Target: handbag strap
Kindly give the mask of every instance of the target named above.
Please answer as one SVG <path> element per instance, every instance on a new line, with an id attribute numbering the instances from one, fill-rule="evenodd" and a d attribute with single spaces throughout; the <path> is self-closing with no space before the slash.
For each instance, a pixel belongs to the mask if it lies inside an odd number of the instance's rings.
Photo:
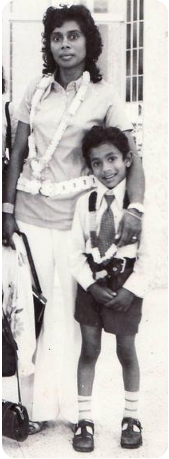
<path id="1" fill-rule="evenodd" d="M 10 102 L 9 101 L 5 103 L 5 112 L 7 123 L 6 140 L 6 147 L 7 147 L 9 151 L 9 155 L 11 155 L 12 146 L 11 143 L 11 123 L 9 110 L 9 106 Z"/>
<path id="2" fill-rule="evenodd" d="M 19 232 L 19 235 L 21 235 L 23 239 L 24 244 L 26 249 L 27 255 L 29 262 L 33 278 L 35 285 L 36 288 L 39 294 L 42 294 L 42 292 L 39 281 L 38 277 L 34 263 L 30 248 L 26 234 L 22 232 Z"/>
<path id="3" fill-rule="evenodd" d="M 21 395 L 20 384 L 19 377 L 18 362 L 18 357 L 17 355 L 16 362 L 16 373 L 17 379 L 18 395 L 18 401 L 21 405 L 22 404 Z"/>
<path id="4" fill-rule="evenodd" d="M 18 364 L 18 360 L 17 349 L 18 349 L 16 341 L 14 340 L 10 325 L 10 324 L 4 311 L 3 307 L 2 306 L 2 310 L 4 322 L 4 328 L 5 328 L 9 338 L 11 344 L 14 350 L 16 362 L 16 373 L 17 379 L 18 397 L 18 401 L 21 405 L 22 404 L 21 395 L 20 384 L 19 377 Z M 10 329 L 10 335 L 8 332 Z"/>

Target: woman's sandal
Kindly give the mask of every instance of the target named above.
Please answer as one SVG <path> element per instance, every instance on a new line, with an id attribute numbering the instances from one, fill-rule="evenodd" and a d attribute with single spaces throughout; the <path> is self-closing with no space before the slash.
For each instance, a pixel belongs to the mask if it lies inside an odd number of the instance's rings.
<path id="1" fill-rule="evenodd" d="M 44 429 L 45 423 L 43 422 L 37 422 L 29 421 L 28 434 L 28 435 L 32 435 L 37 433 L 43 430 Z"/>
<path id="2" fill-rule="evenodd" d="M 139 448 L 142 444 L 142 433 L 141 435 L 142 428 L 141 424 L 139 420 L 128 417 L 124 418 L 123 417 L 122 424 L 121 443 L 121 447 L 129 449 Z M 124 428 L 125 426 L 126 424 L 126 428 Z"/>
<path id="3" fill-rule="evenodd" d="M 89 452 L 93 451 L 94 447 L 94 441 L 93 437 L 94 433 L 94 423 L 86 420 L 81 420 L 75 426 L 74 430 L 73 447 L 76 451 L 81 452 Z M 92 431 L 92 433 L 90 433 L 87 429 L 87 427 L 91 429 Z M 77 431 L 80 430 L 80 432 L 78 435 Z"/>

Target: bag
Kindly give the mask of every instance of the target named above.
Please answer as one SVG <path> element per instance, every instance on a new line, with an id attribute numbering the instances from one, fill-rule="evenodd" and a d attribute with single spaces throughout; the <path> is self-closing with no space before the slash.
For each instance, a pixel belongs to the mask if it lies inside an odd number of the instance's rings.
<path id="1" fill-rule="evenodd" d="M 8 354 L 3 354 L 3 376 L 11 376 L 16 373 L 17 377 L 18 395 L 18 403 L 14 403 L 9 401 L 2 400 L 2 435 L 18 441 L 24 441 L 28 436 L 29 419 L 28 414 L 26 408 L 22 405 L 19 379 L 18 366 L 17 345 L 13 337 L 10 327 L 10 325 L 3 310 L 3 329 L 4 343 L 9 343 L 13 349 L 14 353 L 11 359 L 6 365 L 4 360 L 8 360 Z"/>
<path id="2" fill-rule="evenodd" d="M 18 233 L 22 236 L 24 244 L 26 249 L 27 255 L 31 270 L 32 276 L 34 283 L 32 287 L 32 291 L 34 303 L 35 326 L 35 330 L 36 338 L 38 338 L 41 330 L 45 309 L 46 303 L 47 301 L 45 297 L 43 296 L 39 281 L 30 249 L 27 237 L 23 232 Z"/>
<path id="3" fill-rule="evenodd" d="M 2 246 L 2 259 L 3 263 L 2 278 L 3 304 L 3 310 L 9 322 L 13 337 L 17 344 L 18 349 L 17 350 L 19 370 L 23 377 L 28 376 L 34 372 L 35 368 L 35 363 L 33 358 L 36 350 L 35 323 L 34 316 L 34 307 L 32 291 L 32 282 L 30 269 L 25 247 L 22 237 L 15 233 L 13 234 L 16 250 L 13 251 L 11 247 Z"/>
<path id="4" fill-rule="evenodd" d="M 13 337 L 11 330 L 10 325 L 4 312 L 3 310 L 2 323 L 2 376 L 6 377 L 15 375 L 16 371 L 17 348 L 17 346 L 16 342 Z"/>
<path id="5" fill-rule="evenodd" d="M 2 435 L 9 438 L 19 441 L 24 441 L 28 436 L 29 419 L 27 411 L 25 407 L 20 403 L 14 403 L 7 401 L 2 401 Z"/>

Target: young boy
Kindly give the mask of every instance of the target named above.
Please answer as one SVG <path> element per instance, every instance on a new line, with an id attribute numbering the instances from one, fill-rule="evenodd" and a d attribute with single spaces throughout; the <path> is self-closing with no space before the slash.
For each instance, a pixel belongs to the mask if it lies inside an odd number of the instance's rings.
<path id="1" fill-rule="evenodd" d="M 141 424 L 137 417 L 137 412 L 139 389 L 139 366 L 135 346 L 135 336 L 138 331 L 138 326 L 141 319 L 142 299 L 144 295 L 144 282 L 141 257 L 138 259 L 138 242 L 136 237 L 132 238 L 130 245 L 120 247 L 116 246 L 116 233 L 121 216 L 128 204 L 126 192 L 126 175 L 132 160 L 127 138 L 118 128 L 106 128 L 95 126 L 85 135 L 83 142 L 83 154 L 96 179 L 96 189 L 82 196 L 77 203 L 72 230 L 72 253 L 71 260 L 73 274 L 78 283 L 75 318 L 80 323 L 82 338 L 82 347 L 78 367 L 78 394 L 79 420 L 76 426 L 73 441 L 73 446 L 76 451 L 89 452 L 94 449 L 94 427 L 91 411 L 91 399 L 96 362 L 100 353 L 102 328 L 107 332 L 116 334 L 117 356 L 122 366 L 122 370 L 125 394 L 125 407 L 122 423 L 121 446 L 125 448 L 138 448 L 142 443 Z"/>

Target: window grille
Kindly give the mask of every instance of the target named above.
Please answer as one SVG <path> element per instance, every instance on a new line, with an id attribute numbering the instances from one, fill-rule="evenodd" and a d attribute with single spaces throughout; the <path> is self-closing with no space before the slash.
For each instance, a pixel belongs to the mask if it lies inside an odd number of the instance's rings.
<path id="1" fill-rule="evenodd" d="M 126 102 L 130 102 L 143 101 L 143 43 L 144 11 L 144 0 L 127 0 L 127 14 L 126 47 Z"/>
<path id="2" fill-rule="evenodd" d="M 130 107 L 130 112 L 134 128 L 133 135 L 134 139 L 135 139 L 139 155 L 142 156 L 143 125 L 143 87 L 144 69 L 143 64 L 144 41 L 143 37 L 144 31 L 144 0 L 127 0 L 127 10 L 126 33 L 126 101 Z"/>

